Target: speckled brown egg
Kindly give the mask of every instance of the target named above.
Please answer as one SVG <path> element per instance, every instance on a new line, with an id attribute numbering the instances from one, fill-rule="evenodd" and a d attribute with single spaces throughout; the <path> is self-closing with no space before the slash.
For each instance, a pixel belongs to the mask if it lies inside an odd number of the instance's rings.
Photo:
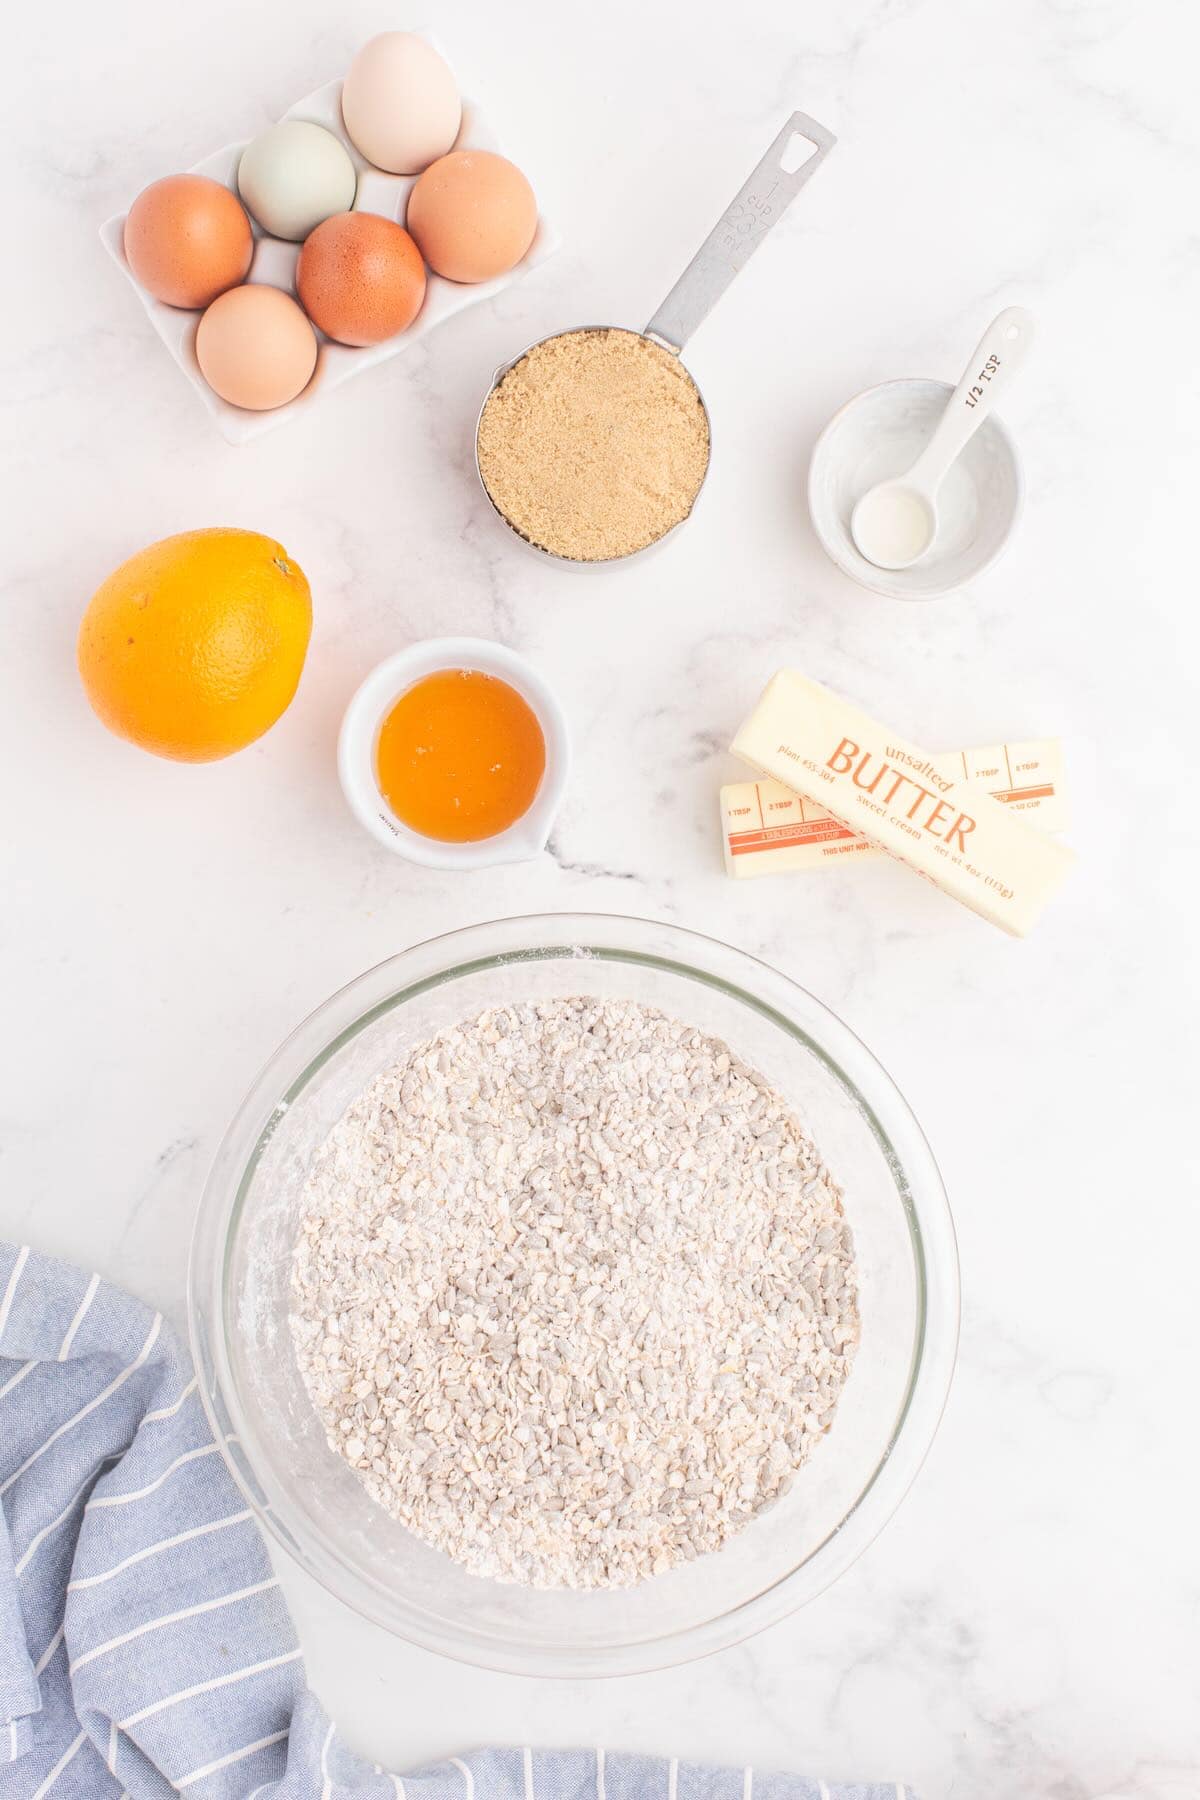
<path id="1" fill-rule="evenodd" d="M 528 251 L 537 228 L 537 205 L 530 183 L 516 166 L 496 153 L 461 149 L 441 157 L 419 176 L 409 196 L 406 223 L 427 263 L 440 276 L 461 283 L 477 283 L 493 279 L 514 267 Z"/>
<path id="2" fill-rule="evenodd" d="M 407 328 L 419 313 L 426 291 L 426 274 L 420 251 L 407 231 L 390 219 L 364 212 L 338 214 L 317 226 L 303 244 L 296 270 L 296 284 L 300 300 L 312 321 L 329 337 L 343 344 L 360 347 L 377 344 Z"/>
<path id="3" fill-rule="evenodd" d="M 124 227 L 124 252 L 136 280 L 159 301 L 178 308 L 199 309 L 208 306 L 218 295 L 242 282 L 249 270 L 253 251 L 253 238 L 249 219 L 236 194 L 212 179 L 191 173 L 161 178 L 142 191 L 129 210 Z"/>

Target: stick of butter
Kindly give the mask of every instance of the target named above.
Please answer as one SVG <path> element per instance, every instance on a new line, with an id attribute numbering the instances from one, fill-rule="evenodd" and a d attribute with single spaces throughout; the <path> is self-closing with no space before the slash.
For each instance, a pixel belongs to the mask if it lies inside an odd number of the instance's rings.
<path id="1" fill-rule="evenodd" d="M 732 751 L 756 769 L 826 809 L 832 818 L 887 850 L 982 917 L 1014 935 L 1025 936 L 1072 866 L 1073 853 L 1020 818 L 974 783 L 940 771 L 934 759 L 829 690 L 792 670 L 776 674 L 734 739 Z"/>
<path id="2" fill-rule="evenodd" d="M 850 858 L 875 858 L 887 853 L 877 844 L 832 817 L 828 810 L 770 778 L 723 785 L 720 791 L 722 839 L 727 874 L 739 880 L 832 864 Z M 937 773 L 974 782 L 1013 810 L 1023 812 L 1040 830 L 1059 831 L 1066 825 L 1062 750 L 1059 739 L 1009 743 L 930 755 L 930 761 Z"/>

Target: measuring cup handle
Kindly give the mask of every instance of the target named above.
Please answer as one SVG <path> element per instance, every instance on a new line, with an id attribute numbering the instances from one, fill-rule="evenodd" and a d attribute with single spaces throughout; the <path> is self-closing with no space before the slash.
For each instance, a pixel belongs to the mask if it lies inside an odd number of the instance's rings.
<path id="1" fill-rule="evenodd" d="M 836 142 L 834 135 L 800 111 L 790 118 L 756 168 L 719 220 L 647 326 L 646 334 L 674 353 L 679 352 L 756 249 L 781 213 L 814 173 Z M 797 167 L 790 167 L 788 152 L 798 136 L 817 148 Z"/>

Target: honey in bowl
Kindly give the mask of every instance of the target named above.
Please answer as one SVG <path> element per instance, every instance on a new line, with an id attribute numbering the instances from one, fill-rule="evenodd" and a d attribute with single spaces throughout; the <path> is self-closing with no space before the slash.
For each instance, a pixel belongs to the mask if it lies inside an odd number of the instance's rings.
<path id="1" fill-rule="evenodd" d="M 541 725 L 525 698 L 500 678 L 472 669 L 447 669 L 428 675 L 401 694 L 382 721 L 375 751 L 375 770 L 380 792 L 396 818 L 413 831 L 437 841 L 459 843 L 481 841 L 503 833 L 526 813 L 536 797 L 546 766 L 546 747 Z"/>

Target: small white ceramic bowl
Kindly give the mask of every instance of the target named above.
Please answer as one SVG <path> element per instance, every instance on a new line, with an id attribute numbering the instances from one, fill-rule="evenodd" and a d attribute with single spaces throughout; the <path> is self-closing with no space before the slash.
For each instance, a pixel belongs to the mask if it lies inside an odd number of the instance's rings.
<path id="1" fill-rule="evenodd" d="M 881 570 L 862 556 L 851 537 L 850 518 L 856 501 L 876 483 L 905 473 L 924 448 L 954 389 L 948 384 L 935 380 L 905 379 L 874 386 L 851 399 L 828 422 L 813 448 L 807 495 L 814 528 L 827 554 L 844 573 L 864 587 L 888 597 L 910 600 L 930 599 L 958 588 L 982 572 L 1001 554 L 1019 518 L 1025 490 L 1016 449 L 1005 427 L 994 414 L 986 419 L 947 474 L 938 495 L 938 532 L 932 547 L 915 563 L 901 570 Z"/>
<path id="2" fill-rule="evenodd" d="M 343 793 L 360 823 L 383 846 L 414 863 L 438 869 L 473 869 L 527 860 L 544 850 L 565 790 L 570 768 L 570 746 L 565 717 L 552 691 L 523 659 L 497 642 L 465 637 L 425 640 L 381 662 L 364 681 L 347 707 L 339 736 L 338 765 Z M 473 670 L 502 679 L 522 695 L 537 716 L 545 738 L 546 767 L 531 807 L 509 829 L 485 839 L 464 843 L 442 842 L 413 831 L 394 815 L 380 792 L 375 771 L 376 746 L 382 722 L 399 696 L 424 677 L 447 669 Z"/>

